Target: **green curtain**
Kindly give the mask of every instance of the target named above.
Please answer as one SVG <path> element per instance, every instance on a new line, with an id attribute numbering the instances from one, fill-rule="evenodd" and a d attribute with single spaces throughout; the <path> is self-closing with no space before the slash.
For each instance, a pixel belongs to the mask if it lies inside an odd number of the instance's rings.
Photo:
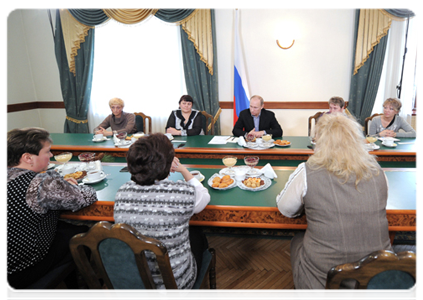
<path id="1" fill-rule="evenodd" d="M 54 39 L 55 45 L 55 53 L 59 71 L 61 88 L 67 116 L 65 120 L 64 129 L 64 133 L 89 133 L 87 115 L 91 92 L 93 70 L 94 48 L 94 39 L 95 33 L 94 29 L 90 29 L 87 36 L 85 38 L 85 42 L 80 44 L 80 48 L 75 58 L 75 75 L 69 71 L 69 67 L 66 54 L 61 23 L 60 13 L 57 10 L 56 17 L 56 26 Z"/>
<path id="2" fill-rule="evenodd" d="M 387 41 L 387 35 L 380 39 L 379 45 L 374 46 L 372 53 L 364 64 L 351 79 L 349 99 L 348 110 L 364 127 L 365 118 L 369 117 L 372 111 L 376 97 L 380 81 L 385 56 Z M 358 23 L 360 11 L 358 9 L 356 15 L 355 33 L 354 40 L 354 53 L 355 53 Z M 354 65 L 354 58 L 353 60 L 353 67 Z"/>
<path id="3" fill-rule="evenodd" d="M 218 78 L 217 59 L 216 42 L 215 19 L 215 12 L 212 8 L 211 13 L 211 22 L 213 41 L 213 55 L 214 59 L 213 70 L 213 75 L 210 74 L 206 65 L 200 58 L 194 46 L 193 42 L 188 39 L 188 34 L 181 28 L 181 35 L 182 53 L 186 86 L 188 94 L 192 96 L 194 100 L 194 108 L 201 111 L 204 110 L 214 116 L 219 109 L 218 88 Z M 214 129 L 215 135 L 220 135 L 220 123 L 216 121 Z"/>

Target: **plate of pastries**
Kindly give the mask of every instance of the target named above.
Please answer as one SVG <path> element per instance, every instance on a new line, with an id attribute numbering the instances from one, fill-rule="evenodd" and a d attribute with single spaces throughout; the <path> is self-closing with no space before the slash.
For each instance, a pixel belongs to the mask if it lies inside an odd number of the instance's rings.
<path id="1" fill-rule="evenodd" d="M 271 184 L 271 180 L 268 178 L 264 176 L 259 176 L 257 177 L 247 177 L 243 180 L 237 183 L 238 187 L 244 190 L 255 191 L 260 191 L 268 188 Z"/>
<path id="2" fill-rule="evenodd" d="M 291 142 L 286 140 L 276 140 L 273 142 L 276 146 L 283 147 L 287 147 L 291 145 Z"/>
<path id="3" fill-rule="evenodd" d="M 236 186 L 237 185 L 235 180 L 229 175 L 220 175 L 216 173 L 209 178 L 208 182 L 209 186 L 215 189 L 220 190 L 225 190 L 230 189 Z"/>
<path id="4" fill-rule="evenodd" d="M 87 173 L 86 171 L 76 171 L 76 172 L 64 175 L 64 179 L 69 178 L 73 178 L 79 182 L 84 178 L 86 177 Z"/>

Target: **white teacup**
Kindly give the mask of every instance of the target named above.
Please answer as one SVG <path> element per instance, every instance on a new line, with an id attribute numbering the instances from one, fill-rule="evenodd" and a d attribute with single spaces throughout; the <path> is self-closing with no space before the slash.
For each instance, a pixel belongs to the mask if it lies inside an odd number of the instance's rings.
<path id="1" fill-rule="evenodd" d="M 89 171 L 87 174 L 87 176 L 88 180 L 93 181 L 97 180 L 101 178 L 101 173 L 103 173 L 99 170 L 92 170 L 94 171 Z"/>
<path id="2" fill-rule="evenodd" d="M 200 181 L 201 181 L 202 176 L 201 172 L 197 170 L 194 170 L 190 172 L 194 177 L 195 178 Z"/>
<path id="3" fill-rule="evenodd" d="M 94 137 L 94 139 L 98 141 L 98 140 L 102 140 L 103 138 L 103 134 L 95 134 Z"/>
<path id="4" fill-rule="evenodd" d="M 394 144 L 394 140 L 395 139 L 391 138 L 387 137 L 389 138 L 385 138 L 383 142 L 384 145 L 389 146 L 393 146 Z"/>
<path id="5" fill-rule="evenodd" d="M 239 181 L 237 182 L 244 180 L 247 172 L 245 169 L 236 169 L 235 172 L 235 177 L 236 181 Z"/>
<path id="6" fill-rule="evenodd" d="M 243 181 L 245 178 L 245 174 L 236 174 L 235 177 L 236 181 L 239 182 Z"/>
<path id="7" fill-rule="evenodd" d="M 71 165 L 66 164 L 66 165 L 63 166 L 61 170 L 62 175 L 65 175 L 70 174 L 75 172 L 75 167 Z"/>

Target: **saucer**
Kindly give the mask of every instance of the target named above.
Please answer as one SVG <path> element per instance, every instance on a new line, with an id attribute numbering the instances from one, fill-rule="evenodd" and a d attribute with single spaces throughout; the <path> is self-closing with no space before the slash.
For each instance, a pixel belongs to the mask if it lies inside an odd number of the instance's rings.
<path id="1" fill-rule="evenodd" d="M 123 140 L 123 141 L 119 143 L 117 143 L 113 144 L 117 147 L 126 147 L 131 145 L 132 143 L 132 141 L 130 140 Z"/>
<path id="2" fill-rule="evenodd" d="M 93 180 L 89 180 L 88 177 L 86 177 L 81 181 L 85 184 L 93 184 L 97 183 L 101 181 L 107 177 L 107 176 L 102 170 L 100 178 Z"/>
<path id="3" fill-rule="evenodd" d="M 205 176 L 201 173 L 199 171 L 200 175 L 199 173 L 200 177 L 198 180 L 201 182 L 205 179 Z M 189 172 L 192 174 L 193 171 Z"/>
<path id="4" fill-rule="evenodd" d="M 387 145 L 384 143 L 382 143 L 383 146 L 393 148 L 398 146 L 396 145 L 398 144 L 394 143 L 391 145 Z"/>
<path id="5" fill-rule="evenodd" d="M 92 141 L 95 142 L 103 142 L 107 140 L 106 136 L 105 138 L 104 136 L 102 139 L 94 139 L 93 137 Z"/>

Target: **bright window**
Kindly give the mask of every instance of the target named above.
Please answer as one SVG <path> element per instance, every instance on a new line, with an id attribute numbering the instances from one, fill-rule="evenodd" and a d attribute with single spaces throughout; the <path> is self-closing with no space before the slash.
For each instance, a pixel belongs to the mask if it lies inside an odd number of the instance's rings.
<path id="1" fill-rule="evenodd" d="M 127 25 L 111 20 L 102 26 L 96 27 L 95 36 L 94 65 L 92 91 L 88 117 L 90 132 L 111 113 L 108 102 L 111 98 L 118 97 L 125 101 L 124 112 L 142 112 L 152 117 L 153 132 L 165 132 L 166 122 L 172 110 L 177 109 L 179 99 L 186 91 L 181 51 L 179 26 L 163 22 L 157 18 L 153 17 L 137 25 Z"/>

